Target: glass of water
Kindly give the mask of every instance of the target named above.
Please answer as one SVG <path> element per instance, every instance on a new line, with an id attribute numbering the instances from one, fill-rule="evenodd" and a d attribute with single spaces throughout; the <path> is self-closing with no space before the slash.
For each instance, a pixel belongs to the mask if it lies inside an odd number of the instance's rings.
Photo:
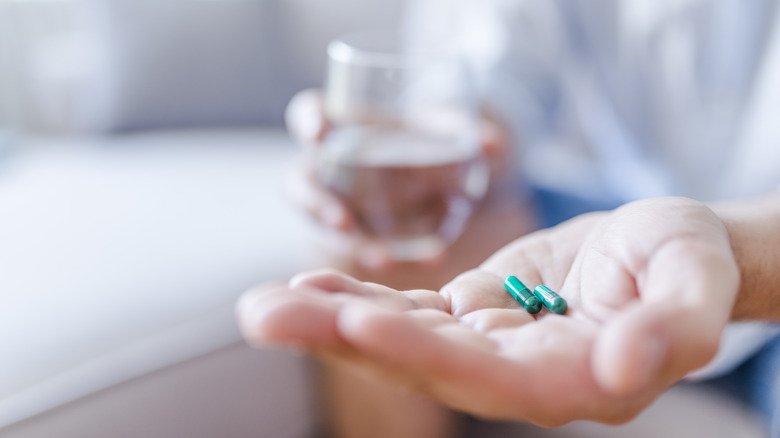
<path id="1" fill-rule="evenodd" d="M 325 87 L 325 112 L 332 126 L 315 158 L 316 175 L 320 182 L 342 200 L 354 216 L 359 233 L 382 244 L 393 259 L 410 261 L 429 258 L 441 252 L 460 235 L 488 186 L 488 169 L 482 158 L 477 125 L 478 109 L 471 74 L 455 52 L 413 49 L 398 32 L 371 31 L 350 34 L 331 42 L 328 48 L 329 64 Z"/>

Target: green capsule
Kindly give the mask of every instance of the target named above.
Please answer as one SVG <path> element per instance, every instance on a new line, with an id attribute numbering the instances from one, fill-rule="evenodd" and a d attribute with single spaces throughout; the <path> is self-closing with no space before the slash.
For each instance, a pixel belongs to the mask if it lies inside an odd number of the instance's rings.
<path id="1" fill-rule="evenodd" d="M 538 313 L 542 307 L 541 301 L 515 276 L 509 276 L 505 281 L 504 286 L 507 291 L 524 307 L 526 311 L 532 314 Z"/>
<path id="2" fill-rule="evenodd" d="M 534 295 L 540 299 L 543 304 L 556 314 L 562 314 L 566 313 L 568 307 L 565 299 L 561 297 L 544 285 L 539 285 L 534 290 Z"/>

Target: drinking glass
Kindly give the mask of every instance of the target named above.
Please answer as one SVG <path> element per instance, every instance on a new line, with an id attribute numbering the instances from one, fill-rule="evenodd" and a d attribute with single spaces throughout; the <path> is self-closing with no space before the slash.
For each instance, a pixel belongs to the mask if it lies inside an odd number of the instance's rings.
<path id="1" fill-rule="evenodd" d="M 487 188 L 489 171 L 482 158 L 478 132 L 477 105 L 472 78 L 465 63 L 454 53 L 443 50 L 423 50 L 406 43 L 403 33 L 387 31 L 366 31 L 346 35 L 331 42 L 328 48 L 329 64 L 324 91 L 325 113 L 332 126 L 315 156 L 316 175 L 320 182 L 342 200 L 355 218 L 359 233 L 381 244 L 392 259 L 409 261 L 429 258 L 441 252 L 460 235 Z"/>

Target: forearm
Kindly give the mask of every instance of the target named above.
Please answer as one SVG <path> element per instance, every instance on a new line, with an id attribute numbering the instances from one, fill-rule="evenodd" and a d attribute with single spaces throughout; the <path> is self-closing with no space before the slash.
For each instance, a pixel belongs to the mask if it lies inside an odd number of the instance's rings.
<path id="1" fill-rule="evenodd" d="M 713 209 L 723 221 L 729 233 L 731 244 L 741 274 L 740 287 L 732 313 L 732 320 L 765 320 L 780 321 L 780 194 L 775 194 L 767 197 L 751 200 L 727 202 L 713 205 Z"/>

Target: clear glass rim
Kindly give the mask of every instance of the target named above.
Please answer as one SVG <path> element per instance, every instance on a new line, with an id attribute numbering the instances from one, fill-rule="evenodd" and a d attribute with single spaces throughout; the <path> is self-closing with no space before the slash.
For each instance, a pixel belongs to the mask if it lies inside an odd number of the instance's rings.
<path id="1" fill-rule="evenodd" d="M 403 41 L 403 33 L 399 30 L 379 29 L 377 30 L 366 30 L 347 33 L 331 41 L 328 45 L 327 52 L 330 59 L 339 63 L 381 68 L 406 68 L 434 61 L 454 61 L 455 57 L 442 51 L 413 51 L 403 52 L 397 47 L 393 49 L 383 49 L 370 46 L 369 40 L 374 39 L 384 39 L 384 42 L 392 41 L 399 44 Z"/>

